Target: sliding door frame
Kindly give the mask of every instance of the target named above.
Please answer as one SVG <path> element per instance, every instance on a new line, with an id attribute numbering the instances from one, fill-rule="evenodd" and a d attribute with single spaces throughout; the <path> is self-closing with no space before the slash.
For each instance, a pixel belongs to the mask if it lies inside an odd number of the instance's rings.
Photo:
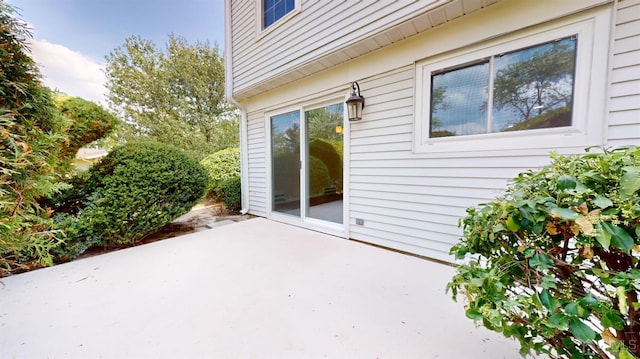
<path id="1" fill-rule="evenodd" d="M 332 96 L 320 101 L 316 101 L 293 106 L 289 106 L 265 112 L 265 137 L 266 201 L 267 215 L 270 219 L 342 237 L 348 239 L 349 227 L 349 189 L 350 185 L 349 168 L 349 148 L 350 128 L 346 113 L 345 101 L 347 96 Z M 308 158 L 308 137 L 306 112 L 343 102 L 343 147 L 342 170 L 343 182 L 342 223 L 336 223 L 324 220 L 308 217 L 307 209 L 308 205 L 308 198 L 307 178 L 309 171 L 308 164 L 304 159 Z M 285 214 L 274 210 L 273 173 L 272 132 L 271 125 L 272 117 L 293 112 L 298 110 L 300 123 L 300 212 L 299 216 Z"/>

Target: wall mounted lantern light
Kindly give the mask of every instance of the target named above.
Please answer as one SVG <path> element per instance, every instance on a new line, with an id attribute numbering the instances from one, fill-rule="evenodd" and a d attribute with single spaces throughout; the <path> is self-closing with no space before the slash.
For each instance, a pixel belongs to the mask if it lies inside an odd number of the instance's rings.
<path id="1" fill-rule="evenodd" d="M 352 82 L 352 91 L 350 97 L 346 101 L 349 121 L 358 121 L 362 119 L 362 111 L 365 105 L 364 97 L 360 95 L 360 90 L 359 86 L 357 82 Z"/>

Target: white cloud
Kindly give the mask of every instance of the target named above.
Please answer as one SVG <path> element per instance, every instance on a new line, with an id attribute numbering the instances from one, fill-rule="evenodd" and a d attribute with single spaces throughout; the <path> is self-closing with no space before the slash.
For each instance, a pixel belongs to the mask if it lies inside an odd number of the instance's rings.
<path id="1" fill-rule="evenodd" d="M 38 65 L 43 76 L 44 85 L 48 87 L 70 95 L 79 97 L 105 105 L 107 89 L 104 86 L 106 82 L 106 77 L 103 72 L 103 66 L 87 56 L 58 44 L 53 44 L 43 40 L 32 40 L 30 44 L 33 58 Z"/>

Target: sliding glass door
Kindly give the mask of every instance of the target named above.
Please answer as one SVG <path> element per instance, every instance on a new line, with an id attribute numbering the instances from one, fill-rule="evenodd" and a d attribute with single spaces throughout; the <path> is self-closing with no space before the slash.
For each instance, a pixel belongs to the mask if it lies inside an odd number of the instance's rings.
<path id="1" fill-rule="evenodd" d="M 306 162 L 308 170 L 306 174 L 307 191 L 306 196 L 306 217 L 342 224 L 343 220 L 343 102 L 339 103 L 311 110 L 305 112 L 306 128 L 306 142 L 307 146 L 306 157 Z"/>
<path id="2" fill-rule="evenodd" d="M 301 215 L 300 211 L 301 207 L 300 199 L 301 188 L 300 171 L 301 167 L 300 152 L 300 113 L 296 111 L 271 117 L 271 145 L 272 167 L 272 207 L 274 211 L 297 216 Z"/>
<path id="3" fill-rule="evenodd" d="M 298 217 L 303 220 L 312 219 L 339 224 L 343 224 L 343 121 L 344 113 L 343 102 L 322 107 L 276 115 L 270 118 L 271 124 L 272 211 Z M 301 113 L 305 118 L 301 122 Z"/>

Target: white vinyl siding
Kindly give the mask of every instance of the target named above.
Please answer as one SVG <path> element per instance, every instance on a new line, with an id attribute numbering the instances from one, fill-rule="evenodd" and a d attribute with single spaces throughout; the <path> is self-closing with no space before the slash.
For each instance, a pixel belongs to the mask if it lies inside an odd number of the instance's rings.
<path id="1" fill-rule="evenodd" d="M 301 12 L 296 16 L 288 20 L 286 26 L 281 26 L 263 37 L 257 38 L 255 32 L 244 34 L 250 47 L 241 52 L 234 52 L 234 82 L 239 89 L 254 82 L 260 82 L 281 72 L 285 72 L 287 68 L 309 61 L 315 54 L 334 51 L 349 42 L 356 40 L 368 31 L 384 26 L 398 18 L 407 16 L 424 6 L 423 2 L 413 2 L 408 6 L 406 1 L 395 2 L 390 5 L 387 1 L 368 4 L 352 1 L 330 1 L 326 2 L 316 1 L 304 1 L 301 6 Z M 256 27 L 251 25 L 252 30 Z"/>
<path id="2" fill-rule="evenodd" d="M 458 222 L 468 207 L 494 198 L 504 190 L 509 179 L 525 169 L 542 166 L 548 162 L 548 150 L 509 152 L 492 151 L 460 156 L 449 154 L 432 155 L 416 154 L 412 153 L 413 119 L 414 66 L 407 66 L 360 82 L 361 87 L 366 90 L 366 102 L 373 104 L 365 108 L 365 120 L 351 125 L 350 168 L 350 238 L 452 262 L 448 252 L 451 246 L 457 242 L 460 236 Z M 356 219 L 364 219 L 364 225 L 356 225 Z"/>
<path id="3" fill-rule="evenodd" d="M 267 216 L 267 185 L 266 181 L 267 177 L 266 156 L 268 150 L 266 147 L 266 137 L 263 112 L 251 113 L 248 116 L 248 172 L 249 208 L 251 209 L 251 213 L 260 216 Z"/>
<path id="4" fill-rule="evenodd" d="M 613 53 L 611 77 L 611 88 L 609 110 L 609 126 L 608 130 L 609 146 L 619 146 L 635 144 L 640 146 L 640 0 L 626 0 L 619 3 L 616 18 L 616 25 L 614 30 L 615 42 L 613 46 Z"/>
<path id="5" fill-rule="evenodd" d="M 579 19 L 583 14 L 614 8 L 614 4 L 594 1 L 587 5 L 572 0 L 532 2 L 532 10 L 523 15 L 517 1 L 505 0 L 493 6 L 404 41 L 389 40 L 389 46 L 353 60 L 336 58 L 347 63 L 311 74 L 304 78 L 242 100 L 248 110 L 248 180 L 250 213 L 268 217 L 268 165 L 266 141 L 269 135 L 265 130 L 265 113 L 307 103 L 338 94 L 348 95 L 350 81 L 358 81 L 366 101 L 362 121 L 346 124 L 348 185 L 348 220 L 346 227 L 350 238 L 447 261 L 454 261 L 448 253 L 452 245 L 457 243 L 462 232 L 458 225 L 467 208 L 491 200 L 503 192 L 509 180 L 522 171 L 538 168 L 549 163 L 549 152 L 554 150 L 561 154 L 584 153 L 584 146 L 534 148 L 506 151 L 481 149 L 466 151 L 431 153 L 413 153 L 414 124 L 415 70 L 414 63 L 429 57 L 456 51 L 514 32 L 521 27 L 527 31 L 541 25 L 534 23 L 546 17 L 545 23 L 565 18 Z M 606 106 L 600 108 L 598 132 L 606 146 L 640 144 L 640 0 L 623 0 L 618 3 L 615 24 L 611 24 L 612 38 L 608 83 L 603 79 L 598 93 L 603 97 L 609 96 Z M 301 14 L 318 11 L 321 18 L 329 19 L 333 11 L 348 2 L 330 3 L 324 8 L 310 8 L 317 5 L 303 1 Z M 451 16 L 441 8 L 429 14 L 430 26 Z M 274 55 L 283 58 L 302 54 L 293 50 L 298 44 L 281 44 L 279 51 L 294 52 Z M 253 52 L 253 38 L 233 43 L 233 48 L 240 46 L 243 51 Z M 266 73 L 254 61 L 256 77 L 246 80 L 242 86 L 249 86 Z M 250 76 L 252 62 L 245 58 L 243 76 Z M 279 36 L 279 42 L 295 42 L 284 33 Z M 286 67 L 273 69 L 275 77 L 287 71 Z M 277 30 L 292 26 L 295 16 Z M 251 2 L 237 1 L 233 5 L 242 7 Z M 401 26 L 394 29 L 399 37 L 405 28 Z M 318 58 L 323 58 L 324 54 L 311 51 Z M 560 5 L 565 13 L 555 14 Z M 364 225 L 356 224 L 356 219 L 364 220 Z M 465 0 L 462 5 L 473 3 Z"/>
<path id="6" fill-rule="evenodd" d="M 309 73 L 318 71 L 409 37 L 445 22 L 462 16 L 494 3 L 499 0 L 460 0 L 452 3 L 447 0 L 413 1 L 326 1 L 302 0 L 293 15 L 278 23 L 276 27 L 262 32 L 258 30 L 259 12 L 256 1 L 231 1 L 231 30 L 234 94 L 268 82 L 279 83 L 282 74 L 305 67 L 304 71 Z M 323 60 L 317 59 L 330 54 L 336 54 L 334 58 Z M 414 23 L 404 22 L 419 16 L 421 20 Z M 431 13 L 427 12 L 439 6 Z"/>

